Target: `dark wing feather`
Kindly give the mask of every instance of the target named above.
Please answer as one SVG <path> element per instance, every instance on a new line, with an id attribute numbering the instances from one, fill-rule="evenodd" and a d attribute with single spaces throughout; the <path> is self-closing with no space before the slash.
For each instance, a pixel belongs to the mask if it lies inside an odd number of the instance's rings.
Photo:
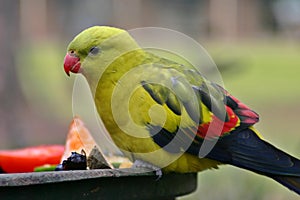
<path id="1" fill-rule="evenodd" d="M 211 151 L 205 156 L 208 158 L 219 161 L 223 163 L 230 164 L 253 171 L 264 174 L 287 175 L 300 176 L 300 161 L 297 159 L 280 150 L 268 143 L 260 139 L 254 131 L 250 129 L 245 129 L 240 132 L 231 134 L 223 137 L 219 139 Z M 160 133 L 153 136 L 154 141 L 158 144 L 163 147 L 169 144 L 168 143 L 174 139 L 175 135 L 166 131 L 168 130 L 162 129 Z M 198 156 L 202 143 L 197 143 L 199 144 L 192 143 L 186 151 L 191 154 Z M 172 152 L 179 152 L 179 148 L 178 148 Z M 207 141 L 212 143 L 215 141 Z M 176 144 L 180 144 L 179 142 Z"/>

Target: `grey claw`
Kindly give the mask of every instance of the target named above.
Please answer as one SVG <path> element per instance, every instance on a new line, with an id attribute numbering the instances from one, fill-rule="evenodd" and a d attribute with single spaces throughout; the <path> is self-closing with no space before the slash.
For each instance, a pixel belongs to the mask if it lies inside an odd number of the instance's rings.
<path id="1" fill-rule="evenodd" d="M 156 173 L 154 174 L 157 176 L 156 180 L 160 180 L 161 179 L 163 174 L 161 169 L 158 167 L 150 163 L 140 160 L 135 160 L 134 164 L 133 162 L 132 168 L 145 168 L 150 170 Z"/>

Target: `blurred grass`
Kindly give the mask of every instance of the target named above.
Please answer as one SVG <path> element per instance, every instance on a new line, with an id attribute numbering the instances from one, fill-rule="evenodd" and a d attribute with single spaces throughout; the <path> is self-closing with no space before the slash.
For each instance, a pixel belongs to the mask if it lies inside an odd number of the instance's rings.
<path id="1" fill-rule="evenodd" d="M 30 111 L 25 122 L 28 130 L 25 137 L 28 145 L 62 143 L 65 139 L 69 124 L 72 117 L 72 86 L 73 82 L 65 75 L 63 68 L 63 61 L 65 53 L 65 46 L 61 43 L 50 41 L 38 41 L 34 43 L 25 43 L 19 47 L 16 53 L 16 62 L 18 81 L 21 87 L 26 102 L 25 103 Z"/>
<path id="2" fill-rule="evenodd" d="M 23 93 L 30 103 L 39 110 L 48 113 L 48 115 L 54 115 L 62 120 L 67 117 L 70 112 L 71 107 L 70 97 L 72 91 L 69 83 L 65 81 L 68 79 L 63 70 L 63 61 L 65 50 L 58 45 L 59 44 L 44 42 L 46 43 L 41 43 L 29 45 L 19 51 L 17 62 L 18 70 L 17 70 Z M 67 106 L 62 103 L 62 102 L 66 102 Z M 61 113 L 58 116 L 57 113 Z"/>
<path id="3" fill-rule="evenodd" d="M 265 139 L 274 145 L 299 158 L 300 154 L 299 120 L 300 106 L 300 45 L 282 40 L 255 41 L 230 44 L 210 43 L 206 44 L 205 47 L 216 62 L 222 67 L 222 63 L 234 63 L 233 67 L 227 69 L 222 72 L 223 79 L 226 89 L 260 114 L 260 121 L 256 127 L 260 130 Z M 196 192 L 180 199 L 204 199 L 208 200 L 213 199 L 223 200 L 244 199 L 242 200 L 259 199 L 264 200 L 271 199 L 275 200 L 298 199 L 300 197 L 271 179 L 243 170 L 230 166 L 223 166 L 218 170 L 210 170 L 202 172 L 198 174 L 198 188 Z"/>

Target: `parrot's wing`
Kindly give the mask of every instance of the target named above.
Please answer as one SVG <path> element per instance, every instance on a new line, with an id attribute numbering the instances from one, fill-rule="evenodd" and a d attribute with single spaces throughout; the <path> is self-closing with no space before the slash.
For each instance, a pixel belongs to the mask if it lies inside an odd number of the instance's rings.
<path id="1" fill-rule="evenodd" d="M 149 132 L 155 143 L 162 147 L 165 150 L 172 153 L 186 152 L 201 157 L 200 152 L 202 146 L 205 141 L 207 146 L 209 142 L 214 146 L 205 157 L 225 163 L 248 169 L 259 173 L 268 175 L 278 181 L 284 182 L 281 177 L 285 175 L 299 177 L 300 162 L 295 158 L 287 154 L 261 139 L 251 126 L 260 120 L 258 115 L 248 107 L 226 91 L 226 90 L 219 86 L 206 80 L 197 73 L 189 69 L 188 70 L 176 68 L 177 73 L 170 73 L 174 68 L 160 69 L 161 73 L 169 74 L 170 84 L 166 87 L 159 85 L 151 84 L 146 81 L 143 82 L 143 86 L 153 99 L 162 105 L 165 104 L 177 115 L 182 115 L 185 110 L 191 119 L 195 122 L 195 126 L 184 127 L 174 124 L 178 127 L 175 131 L 171 131 L 166 127 L 161 127 L 149 124 Z M 206 137 L 207 126 L 212 125 L 214 120 L 222 123 L 221 132 L 220 137 Z M 190 96 L 196 96 L 200 112 L 198 121 L 194 118 L 195 114 L 193 109 L 195 104 Z M 209 113 L 211 121 L 207 122 L 202 118 Z M 172 102 L 167 101 L 171 96 Z M 162 99 L 159 95 L 164 94 Z M 174 80 L 174 74 L 176 74 L 176 79 Z M 289 183 L 282 183 L 287 185 Z"/>
<path id="2" fill-rule="evenodd" d="M 227 100 L 225 90 L 216 84 L 212 83 L 207 80 L 196 70 L 187 68 L 183 65 L 173 63 L 168 65 L 159 63 L 154 63 L 149 70 L 150 71 L 147 75 L 149 78 L 140 82 L 144 88 L 157 103 L 161 105 L 166 105 L 174 114 L 178 115 L 182 114 L 183 109 L 189 114 L 190 118 L 198 124 L 201 124 L 203 120 L 201 115 L 206 114 L 202 109 L 203 105 L 214 115 L 224 122 L 229 120 L 226 110 L 226 102 Z"/>
<path id="3" fill-rule="evenodd" d="M 234 130 L 243 129 L 255 124 L 258 120 L 258 115 L 248 107 L 235 98 L 220 86 L 205 79 L 197 70 L 189 68 L 179 64 L 166 65 L 154 64 L 151 69 L 159 73 L 150 73 L 154 76 L 160 75 L 157 79 L 160 83 L 155 83 L 148 80 L 142 80 L 143 87 L 155 101 L 161 105 L 166 105 L 174 115 L 182 115 L 186 112 L 193 123 L 186 126 L 181 124 L 173 124 L 173 127 L 177 127 L 176 131 L 168 129 L 168 127 L 162 127 L 149 123 L 148 125 L 150 133 L 155 142 L 162 147 L 169 148 L 168 151 L 173 152 L 177 152 L 188 149 L 191 144 L 200 147 L 208 132 L 211 138 L 217 138 L 221 136 L 227 135 Z M 212 124 L 213 128 L 210 127 Z"/>

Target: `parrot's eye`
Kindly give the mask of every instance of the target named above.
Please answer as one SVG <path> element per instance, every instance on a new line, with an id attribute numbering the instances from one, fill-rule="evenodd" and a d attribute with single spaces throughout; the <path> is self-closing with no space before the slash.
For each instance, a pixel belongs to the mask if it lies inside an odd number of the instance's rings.
<path id="1" fill-rule="evenodd" d="M 74 50 L 70 50 L 72 51 L 69 51 L 69 54 L 72 56 L 76 57 L 76 54 Z"/>
<path id="2" fill-rule="evenodd" d="M 91 48 L 89 53 L 93 55 L 97 55 L 100 51 L 99 47 L 93 47 Z"/>

